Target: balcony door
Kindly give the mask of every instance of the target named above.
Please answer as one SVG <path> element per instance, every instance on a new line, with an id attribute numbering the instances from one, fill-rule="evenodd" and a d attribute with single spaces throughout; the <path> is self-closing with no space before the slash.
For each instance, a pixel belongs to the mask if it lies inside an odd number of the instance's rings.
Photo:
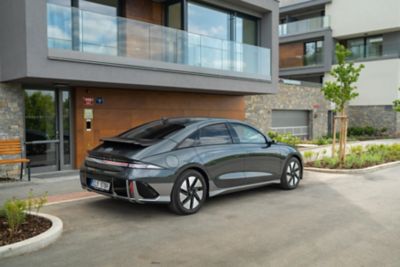
<path id="1" fill-rule="evenodd" d="M 72 169 L 72 165 L 71 114 L 71 94 L 69 90 L 65 89 L 25 89 L 25 113 L 26 155 L 31 161 L 32 172 L 42 172 L 63 170 Z"/>

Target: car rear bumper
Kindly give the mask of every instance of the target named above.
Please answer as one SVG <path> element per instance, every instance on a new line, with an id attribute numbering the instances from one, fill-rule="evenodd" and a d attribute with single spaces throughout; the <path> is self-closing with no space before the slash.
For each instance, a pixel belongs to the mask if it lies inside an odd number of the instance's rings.
<path id="1" fill-rule="evenodd" d="M 160 182 L 144 182 L 143 179 L 131 179 L 124 177 L 102 173 L 102 174 L 87 171 L 84 167 L 80 172 L 80 177 L 81 187 L 85 190 L 107 196 L 115 199 L 119 199 L 135 203 L 170 203 L 170 194 L 173 186 L 173 182 L 158 183 Z M 90 184 L 91 179 L 94 179 L 106 182 L 111 184 L 110 190 L 106 191 L 100 190 L 93 187 Z"/>

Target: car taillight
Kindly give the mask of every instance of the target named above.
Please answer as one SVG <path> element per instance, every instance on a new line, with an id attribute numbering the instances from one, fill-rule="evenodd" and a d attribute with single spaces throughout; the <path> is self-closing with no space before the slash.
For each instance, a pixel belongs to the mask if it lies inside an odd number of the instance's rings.
<path id="1" fill-rule="evenodd" d="M 136 163 L 131 163 L 127 166 L 130 168 L 139 169 L 161 169 L 161 167 L 156 165 L 148 164 L 140 162 L 134 162 Z"/>
<path id="2" fill-rule="evenodd" d="M 104 164 L 114 166 L 123 167 L 127 167 L 135 169 L 162 169 L 162 167 L 156 165 L 144 163 L 139 161 L 131 163 L 125 162 L 121 162 L 117 161 L 100 159 L 89 157 L 87 157 L 86 160 L 100 164 Z"/>
<path id="3" fill-rule="evenodd" d="M 129 181 L 129 192 L 131 197 L 135 196 L 134 195 L 134 182 L 133 181 Z"/>

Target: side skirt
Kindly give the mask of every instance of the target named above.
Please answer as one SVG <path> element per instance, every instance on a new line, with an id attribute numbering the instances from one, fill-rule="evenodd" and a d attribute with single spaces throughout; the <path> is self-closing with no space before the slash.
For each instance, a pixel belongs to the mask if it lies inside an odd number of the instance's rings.
<path id="1" fill-rule="evenodd" d="M 264 186 L 270 184 L 275 184 L 280 181 L 278 180 L 280 179 L 276 179 L 268 181 L 259 183 L 258 183 L 233 187 L 227 188 L 222 188 L 222 189 L 215 186 L 215 185 L 212 181 L 208 182 L 210 183 L 209 197 L 213 197 L 218 195 L 231 193 L 235 192 Z"/>

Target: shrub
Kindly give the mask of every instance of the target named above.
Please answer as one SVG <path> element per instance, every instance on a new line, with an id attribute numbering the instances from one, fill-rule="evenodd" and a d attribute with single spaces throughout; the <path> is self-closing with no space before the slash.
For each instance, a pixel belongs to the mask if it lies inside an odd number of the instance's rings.
<path id="1" fill-rule="evenodd" d="M 350 149 L 350 154 L 362 155 L 360 154 L 362 153 L 364 149 L 363 146 L 359 145 L 355 146 L 351 146 Z"/>
<path id="2" fill-rule="evenodd" d="M 314 155 L 314 152 L 312 151 L 305 151 L 303 155 L 305 160 L 308 161 L 310 161 Z"/>
<path id="3" fill-rule="evenodd" d="M 6 218 L 8 227 L 11 235 L 12 236 L 17 232 L 20 225 L 25 222 L 26 218 L 26 211 L 30 212 L 34 209 L 38 213 L 40 210 L 47 201 L 47 192 L 40 196 L 36 198 L 34 198 L 32 190 L 30 190 L 28 194 L 28 198 L 26 200 L 16 199 L 15 197 L 6 201 L 3 206 L 0 210 L 0 217 Z"/>
<path id="4" fill-rule="evenodd" d="M 7 200 L 4 204 L 3 208 L 5 215 L 5 217 L 7 220 L 8 227 L 10 231 L 11 236 L 13 236 L 18 229 L 21 224 L 25 222 L 26 216 L 26 202 L 23 200 L 21 200 L 14 198 L 10 200 Z"/>
<path id="5" fill-rule="evenodd" d="M 348 132 L 348 136 L 370 136 L 378 136 L 383 135 L 387 132 L 387 128 L 376 128 L 369 126 L 365 126 L 367 127 L 349 127 Z"/>
<path id="6" fill-rule="evenodd" d="M 268 132 L 268 136 L 275 141 L 285 143 L 290 145 L 295 146 L 300 143 L 301 140 L 298 137 L 294 136 L 290 133 L 280 134 L 276 132 L 270 131 L 272 132 Z"/>

